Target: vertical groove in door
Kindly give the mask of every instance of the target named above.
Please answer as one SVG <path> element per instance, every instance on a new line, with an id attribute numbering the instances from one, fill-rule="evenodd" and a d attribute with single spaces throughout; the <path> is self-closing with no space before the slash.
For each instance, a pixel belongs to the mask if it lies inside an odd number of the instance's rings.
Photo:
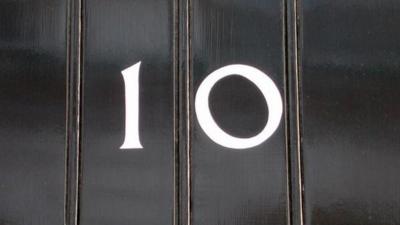
<path id="1" fill-rule="evenodd" d="M 179 163 L 179 140 L 180 142 L 179 133 L 179 118 L 180 120 L 179 111 L 179 78 L 178 74 L 179 68 L 179 15 L 179 0 L 174 0 L 173 3 L 173 50 L 172 54 L 173 54 L 173 82 L 173 112 L 174 114 L 173 119 L 174 135 L 173 133 L 174 143 L 174 177 L 173 175 L 174 183 L 174 190 L 173 221 L 173 225 L 179 225 L 179 216 L 180 210 L 179 197 L 180 193 L 179 182 L 180 182 L 179 175 L 180 164 Z"/>
<path id="2" fill-rule="evenodd" d="M 191 71 L 190 53 L 191 49 L 190 38 L 190 0 L 176 0 L 177 12 L 177 17 L 175 15 L 177 32 L 176 49 L 176 55 L 177 65 L 176 67 L 177 79 L 176 83 L 178 92 L 176 101 L 177 119 L 177 127 L 178 131 L 176 135 L 177 151 L 178 153 L 176 159 L 177 167 L 176 172 L 177 186 L 176 190 L 177 210 L 176 214 L 177 218 L 175 222 L 180 225 L 191 225 L 191 219 L 191 159 L 190 155 L 191 149 L 191 124 L 190 105 Z"/>
<path id="3" fill-rule="evenodd" d="M 300 108 L 300 95 L 298 57 L 298 34 L 299 24 L 297 20 L 297 7 L 300 2 L 297 0 L 285 0 L 286 12 L 286 25 L 285 33 L 286 49 L 285 55 L 286 67 L 286 89 L 287 117 L 288 122 L 287 129 L 288 166 L 288 173 L 289 203 L 290 201 L 289 209 L 290 215 L 289 220 L 289 224 L 296 225 L 302 225 L 303 223 L 302 172 L 301 147 Z"/>
<path id="4" fill-rule="evenodd" d="M 81 98 L 81 76 L 82 32 L 82 0 L 68 0 L 67 37 L 67 103 L 66 107 L 67 111 L 66 116 L 66 167 L 65 220 L 66 225 L 78 225 L 79 190 L 80 150 Z"/>
<path id="5" fill-rule="evenodd" d="M 297 127 L 296 125 L 297 135 L 296 133 L 297 141 L 296 151 L 297 159 L 297 171 L 298 179 L 296 184 L 298 187 L 299 193 L 298 197 L 299 203 L 299 212 L 298 217 L 300 225 L 304 225 L 304 196 L 303 167 L 302 144 L 302 122 L 301 118 L 302 112 L 302 104 L 301 67 L 299 63 L 301 60 L 300 56 L 301 48 L 300 49 L 301 43 L 302 31 L 300 19 L 300 7 L 302 7 L 302 0 L 293 0 L 294 4 L 293 8 L 295 13 L 294 15 L 295 29 L 295 41 L 296 61 L 295 66 L 296 78 L 295 82 L 296 94 L 296 115 Z"/>
<path id="6" fill-rule="evenodd" d="M 193 82 L 192 76 L 193 72 L 192 71 L 192 47 L 191 38 L 192 30 L 191 26 L 192 20 L 192 0 L 187 0 L 187 4 L 185 10 L 187 15 L 185 20 L 186 22 L 186 30 L 187 34 L 186 45 L 186 62 L 187 60 L 186 67 L 186 102 L 187 140 L 187 182 L 188 194 L 187 205 L 188 203 L 187 210 L 187 225 L 191 225 L 192 223 L 192 164 L 191 155 L 192 147 L 192 143 L 191 139 L 192 135 L 192 104 L 191 99 L 194 99 L 191 95 L 192 92 L 190 91 L 193 87 L 192 80 Z"/>

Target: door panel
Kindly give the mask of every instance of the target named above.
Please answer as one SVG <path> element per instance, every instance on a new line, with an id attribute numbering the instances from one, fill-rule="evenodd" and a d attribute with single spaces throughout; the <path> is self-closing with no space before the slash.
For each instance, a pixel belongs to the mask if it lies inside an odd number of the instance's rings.
<path id="1" fill-rule="evenodd" d="M 277 88 L 282 99 L 284 99 L 284 56 L 283 27 L 283 2 L 278 0 L 269 1 L 241 0 L 194 0 L 192 6 L 192 48 L 191 52 L 193 81 L 191 92 L 192 132 L 191 148 L 192 192 L 192 221 L 193 225 L 242 224 L 250 225 L 265 224 L 273 224 L 278 225 L 287 223 L 287 190 L 285 124 L 285 116 L 281 114 L 279 126 L 270 138 L 255 147 L 240 149 L 234 149 L 215 143 L 207 132 L 207 123 L 200 125 L 199 116 L 207 107 L 195 108 L 199 87 L 213 71 L 232 64 L 244 64 L 258 69 L 270 77 Z M 253 137 L 263 130 L 274 107 L 268 108 L 263 95 L 256 85 L 248 79 L 241 76 L 227 76 L 216 83 L 212 88 L 208 97 L 211 114 L 220 128 L 229 135 L 241 138 Z"/>
<path id="2" fill-rule="evenodd" d="M 400 123 L 400 108 L 398 102 L 400 95 L 399 87 L 400 83 L 400 62 L 398 53 L 400 34 L 398 27 L 400 2 L 395 0 L 381 1 L 366 1 L 352 0 L 328 1 L 304 0 L 302 7 L 302 32 L 301 65 L 303 148 L 305 212 L 305 224 L 346 225 L 370 225 L 400 224 L 400 209 L 400 179 L 398 173 L 400 169 L 400 143 L 398 139 Z"/>
<path id="3" fill-rule="evenodd" d="M 66 91 L 66 2 L 62 0 L 0 1 L 0 119 L 0 224 L 62 225 L 64 221 L 64 168 Z"/>
<path id="4" fill-rule="evenodd" d="M 164 225 L 173 223 L 174 195 L 174 135 L 173 87 L 172 58 L 173 12 L 172 1 L 158 0 L 126 1 L 87 0 L 85 4 L 84 39 L 83 103 L 82 178 L 80 217 L 81 225 L 98 224 L 129 224 Z M 125 97 L 132 88 L 125 89 L 122 71 L 141 61 L 139 73 L 139 135 L 143 149 L 119 149 L 124 142 L 125 130 Z"/>

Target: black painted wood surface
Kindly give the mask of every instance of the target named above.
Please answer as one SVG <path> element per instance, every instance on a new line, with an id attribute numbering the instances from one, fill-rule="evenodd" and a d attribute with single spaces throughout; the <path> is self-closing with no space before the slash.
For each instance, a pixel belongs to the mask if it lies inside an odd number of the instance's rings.
<path id="1" fill-rule="evenodd" d="M 400 2 L 395 0 L 379 1 L 340 0 L 335 1 L 303 0 L 301 7 L 301 52 L 302 120 L 302 144 L 304 172 L 304 212 L 306 225 L 386 225 L 400 224 L 400 151 L 399 132 L 400 125 L 399 90 L 400 80 L 399 41 L 400 37 L 399 24 L 400 18 L 399 14 Z"/>
<path id="2" fill-rule="evenodd" d="M 80 225 L 100 224 L 129 224 L 164 225 L 173 223 L 174 207 L 174 88 L 173 59 L 173 2 L 162 0 L 128 1 L 86 0 L 84 6 L 84 46 L 82 142 L 81 152 L 82 158 L 82 170 L 80 212 Z M 135 64 L 141 60 L 140 79 L 140 136 L 143 149 L 119 149 L 124 140 L 125 124 L 125 99 L 124 84 L 121 71 Z"/>
<path id="3" fill-rule="evenodd" d="M 65 139 L 66 81 L 65 73 L 66 69 L 66 2 L 62 0 L 34 0 L 30 1 L 14 0 L 12 1 L 0 1 L 0 147 L 0 224 L 9 225 L 29 224 L 34 225 L 62 225 L 64 221 Z"/>
<path id="4" fill-rule="evenodd" d="M 284 97 L 284 37 L 283 32 L 284 2 L 279 0 L 267 1 L 245 0 L 193 0 L 191 7 L 191 69 L 192 75 L 191 98 L 191 163 L 191 224 L 196 225 L 239 224 L 253 225 L 270 224 L 279 225 L 288 223 L 287 204 L 287 181 L 286 160 L 285 115 L 282 116 L 280 127 L 268 140 L 256 147 L 240 150 L 223 147 L 212 141 L 201 128 L 194 112 L 194 97 L 201 82 L 214 70 L 232 64 L 246 64 L 257 68 L 269 75 L 278 87 L 283 99 Z M 255 136 L 264 128 L 268 118 L 268 108 L 262 95 L 255 85 L 246 79 L 237 75 L 221 79 L 212 89 L 209 99 L 211 112 L 219 126 L 229 134 L 243 138 Z"/>
<path id="5" fill-rule="evenodd" d="M 400 3 L 394 0 L 380 1 L 340 0 L 336 1 L 296 0 L 140 0 L 136 1 L 82 0 L 3 0 L 0 7 L 0 225 L 20 224 L 45 225 L 138 224 L 215 225 L 219 224 L 274 225 L 289 224 L 322 225 L 400 225 L 399 132 L 400 109 L 398 105 L 400 79 L 398 75 L 400 64 L 398 54 L 400 34 L 398 30 Z M 195 110 L 195 97 L 200 85 L 211 72 L 230 64 L 246 64 L 257 68 L 269 75 L 278 87 L 282 97 L 284 110 L 278 130 L 266 141 L 254 148 L 238 150 L 223 147 L 211 140 L 200 126 Z M 212 115 L 223 130 L 237 137 L 252 137 L 263 129 L 270 112 L 261 93 L 254 84 L 239 76 L 232 76 L 217 82 L 209 97 Z M 125 129 L 125 91 L 121 71 L 142 61 L 140 72 L 140 138 L 144 149 L 121 150 Z"/>

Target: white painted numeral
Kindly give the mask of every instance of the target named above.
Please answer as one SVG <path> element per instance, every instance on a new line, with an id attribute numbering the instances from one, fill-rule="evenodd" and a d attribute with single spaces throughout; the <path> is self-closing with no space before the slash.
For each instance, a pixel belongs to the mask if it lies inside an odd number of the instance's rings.
<path id="1" fill-rule="evenodd" d="M 122 71 L 125 87 L 125 137 L 124 142 L 120 148 L 121 149 L 140 149 L 144 147 L 140 144 L 139 129 L 139 71 L 141 63 L 140 61 L 134 65 Z"/>
<path id="2" fill-rule="evenodd" d="M 198 89 L 195 100 L 195 110 L 200 125 L 209 138 L 218 144 L 228 148 L 237 149 L 244 149 L 256 146 L 262 143 L 272 135 L 279 126 L 282 114 L 283 108 L 282 98 L 278 89 L 268 75 L 253 67 L 245 65 L 236 64 L 223 67 L 213 72 L 205 78 Z M 217 82 L 223 78 L 232 75 L 238 75 L 248 79 L 256 85 L 260 90 L 265 98 L 269 113 L 267 123 L 264 129 L 257 135 L 249 138 L 239 138 L 229 135 L 220 128 L 212 117 L 209 107 L 209 95 L 212 88 Z"/>
<path id="3" fill-rule="evenodd" d="M 279 90 L 269 76 L 256 68 L 246 65 L 236 64 L 223 67 L 213 72 L 204 79 L 197 91 L 195 99 L 195 111 L 200 125 L 208 137 L 218 144 L 225 147 L 233 149 L 245 149 L 257 146 L 267 140 L 276 130 L 279 126 L 283 110 L 283 102 Z M 209 106 L 209 99 L 210 91 L 217 82 L 223 78 L 231 75 L 239 75 L 249 80 L 259 88 L 265 99 L 268 107 L 268 120 L 263 130 L 258 134 L 249 138 L 240 138 L 232 136 L 223 131 L 217 124 L 211 114 Z M 120 149 L 140 149 L 144 147 L 140 144 L 139 129 L 139 72 L 141 61 L 122 71 L 125 87 L 125 105 L 126 109 L 125 122 L 125 139 Z"/>

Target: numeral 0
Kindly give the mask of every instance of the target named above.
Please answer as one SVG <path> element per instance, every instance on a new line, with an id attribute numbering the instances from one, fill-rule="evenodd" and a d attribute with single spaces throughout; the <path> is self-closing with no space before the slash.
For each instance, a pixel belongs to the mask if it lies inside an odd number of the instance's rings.
<path id="1" fill-rule="evenodd" d="M 279 91 L 275 84 L 269 76 L 256 68 L 246 65 L 236 64 L 223 67 L 213 72 L 204 79 L 197 91 L 195 99 L 195 111 L 200 125 L 208 137 L 216 143 L 222 146 L 233 149 L 245 149 L 257 146 L 267 140 L 276 130 L 279 126 L 283 110 L 283 105 L 281 96 Z M 258 134 L 249 138 L 240 138 L 232 136 L 223 131 L 217 124 L 211 114 L 209 107 L 209 95 L 212 88 L 218 81 L 225 77 L 234 75 L 241 76 L 249 80 L 257 86 L 265 98 L 269 113 L 267 123 L 262 131 Z M 125 122 L 125 139 L 120 149 L 139 149 L 143 148 L 140 142 L 139 131 L 139 71 L 141 63 L 140 62 L 122 71 L 125 87 L 125 105 L 126 109 Z"/>

